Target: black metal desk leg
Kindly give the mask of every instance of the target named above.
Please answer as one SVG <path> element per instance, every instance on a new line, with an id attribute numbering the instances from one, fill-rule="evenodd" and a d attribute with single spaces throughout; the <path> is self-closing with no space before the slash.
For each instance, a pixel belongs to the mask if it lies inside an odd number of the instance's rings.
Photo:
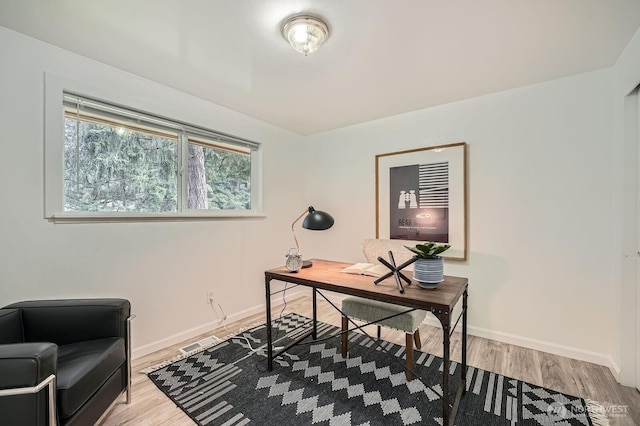
<path id="1" fill-rule="evenodd" d="M 271 303 L 270 299 L 271 295 L 270 288 L 270 284 L 271 278 L 265 277 L 266 303 L 266 321 L 267 343 L 267 367 L 268 371 L 272 371 L 273 367 L 273 355 L 272 338 L 271 315 Z"/>
<path id="2" fill-rule="evenodd" d="M 463 294 L 463 309 L 462 316 L 463 314 L 462 323 L 462 361 L 461 384 L 463 387 L 463 394 L 467 393 L 466 392 L 466 386 L 467 364 L 467 298 L 468 294 L 466 288 Z"/>
<path id="3" fill-rule="evenodd" d="M 312 298 L 313 308 L 313 328 L 312 337 L 315 341 L 317 338 L 317 291 L 315 287 L 313 289 L 312 295 L 313 294 Z"/>
<path id="4" fill-rule="evenodd" d="M 450 368 L 450 342 L 449 325 L 447 322 L 447 326 L 443 328 L 444 335 L 443 348 L 443 411 L 443 425 L 449 425 L 450 409 L 450 376 L 449 372 Z"/>
<path id="5" fill-rule="evenodd" d="M 449 375 L 450 367 L 450 317 L 449 312 L 432 309 L 432 313 L 438 318 L 442 326 L 443 338 L 443 377 L 442 381 L 443 387 L 443 426 L 449 426 L 451 413 L 450 404 L 450 373 Z"/>

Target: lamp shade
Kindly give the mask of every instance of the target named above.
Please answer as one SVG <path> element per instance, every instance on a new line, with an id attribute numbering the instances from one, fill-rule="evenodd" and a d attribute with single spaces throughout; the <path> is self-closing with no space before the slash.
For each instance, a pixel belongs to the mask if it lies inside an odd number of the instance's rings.
<path id="1" fill-rule="evenodd" d="M 328 229 L 332 227 L 334 223 L 334 218 L 329 214 L 323 211 L 317 211 L 311 205 L 308 209 L 308 214 L 304 219 L 302 225 L 303 228 L 311 230 L 324 230 Z"/>
<path id="2" fill-rule="evenodd" d="M 316 210 L 311 206 L 305 211 L 292 223 L 291 228 L 296 245 L 297 252 L 300 253 L 300 247 L 296 236 L 294 227 L 297 222 L 304 217 L 302 225 L 303 229 L 316 230 L 320 231 L 328 229 L 332 227 L 334 223 L 334 218 L 329 214 L 325 212 Z M 302 268 L 307 268 L 312 266 L 312 262 L 308 260 L 304 260 L 303 263 Z"/>

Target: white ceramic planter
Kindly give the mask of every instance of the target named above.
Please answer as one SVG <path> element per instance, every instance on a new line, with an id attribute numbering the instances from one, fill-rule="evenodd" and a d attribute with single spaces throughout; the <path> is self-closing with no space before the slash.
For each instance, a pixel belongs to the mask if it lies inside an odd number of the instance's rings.
<path id="1" fill-rule="evenodd" d="M 419 259 L 415 262 L 414 267 L 413 276 L 414 280 L 418 282 L 421 287 L 426 288 L 435 288 L 438 284 L 444 280 L 443 267 L 443 260 L 440 256 L 432 259 Z"/>

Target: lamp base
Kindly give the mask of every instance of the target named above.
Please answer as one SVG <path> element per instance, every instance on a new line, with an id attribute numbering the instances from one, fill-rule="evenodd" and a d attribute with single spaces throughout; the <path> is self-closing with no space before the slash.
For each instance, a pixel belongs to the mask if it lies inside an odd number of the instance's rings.
<path id="1" fill-rule="evenodd" d="M 309 260 L 303 260 L 302 268 L 308 268 L 312 266 L 312 262 Z"/>

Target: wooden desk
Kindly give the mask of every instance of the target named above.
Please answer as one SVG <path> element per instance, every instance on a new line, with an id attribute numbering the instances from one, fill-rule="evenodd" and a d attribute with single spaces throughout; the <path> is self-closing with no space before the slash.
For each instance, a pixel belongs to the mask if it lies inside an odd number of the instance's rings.
<path id="1" fill-rule="evenodd" d="M 269 372 L 273 369 L 273 359 L 280 355 L 301 340 L 310 337 L 317 339 L 317 290 L 325 290 L 405 306 L 410 309 L 419 309 L 431 312 L 439 319 L 443 330 L 443 419 L 445 425 L 453 424 L 461 397 L 465 392 L 467 361 L 467 298 L 468 278 L 445 276 L 445 280 L 432 290 L 423 289 L 414 281 L 412 285 L 406 286 L 403 295 L 399 292 L 394 278 L 389 278 L 375 286 L 373 277 L 360 275 L 347 274 L 339 271 L 352 264 L 325 260 L 313 259 L 313 266 L 294 273 L 288 271 L 285 266 L 265 271 L 267 347 L 267 363 Z M 311 330 L 303 335 L 294 343 L 274 354 L 271 321 L 271 279 L 306 286 L 313 288 L 312 300 L 313 306 L 313 325 Z M 454 308 L 462 297 L 462 311 L 455 324 L 462 318 L 462 358 L 461 379 L 452 407 L 450 403 L 450 339 L 452 331 L 452 313 Z"/>

